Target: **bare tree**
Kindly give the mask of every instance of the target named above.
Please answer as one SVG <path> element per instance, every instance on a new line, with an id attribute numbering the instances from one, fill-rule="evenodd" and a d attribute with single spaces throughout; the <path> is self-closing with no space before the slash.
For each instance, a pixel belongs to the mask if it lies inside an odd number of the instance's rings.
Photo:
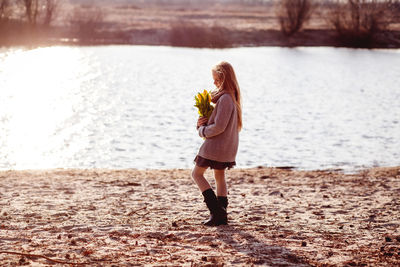
<path id="1" fill-rule="evenodd" d="M 11 10 L 10 1 L 8 0 L 0 0 L 0 23 L 8 20 L 10 16 L 12 11 Z"/>
<path id="2" fill-rule="evenodd" d="M 59 1 L 55 0 L 46 0 L 44 10 L 45 8 L 44 13 L 45 13 L 43 23 L 45 26 L 49 26 L 53 20 L 56 13 L 59 7 L 60 3 Z"/>
<path id="3" fill-rule="evenodd" d="M 386 31 L 393 20 L 393 16 L 391 10 L 396 1 L 390 0 L 349 0 L 345 1 L 336 1 L 336 4 L 333 6 L 328 19 L 333 26 L 342 42 L 348 45 L 357 46 L 368 46 L 377 40 L 378 35 Z"/>
<path id="4" fill-rule="evenodd" d="M 34 26 L 40 23 L 47 26 L 50 25 L 54 18 L 60 2 L 57 0 L 19 0 L 22 4 L 25 10 L 25 16 L 29 24 Z"/>
<path id="5" fill-rule="evenodd" d="M 392 0 L 392 4 L 391 6 L 393 22 L 396 23 L 400 23 L 400 0 Z"/>
<path id="6" fill-rule="evenodd" d="M 290 36 L 297 32 L 301 30 L 305 22 L 307 22 L 310 18 L 313 10 L 314 4 L 312 0 L 282 0 L 279 4 L 277 11 L 280 24 L 281 30 L 285 35 Z"/>
<path id="7" fill-rule="evenodd" d="M 39 13 L 39 0 L 20 0 L 22 3 L 25 9 L 25 15 L 29 24 L 35 26 L 37 22 L 37 18 Z"/>

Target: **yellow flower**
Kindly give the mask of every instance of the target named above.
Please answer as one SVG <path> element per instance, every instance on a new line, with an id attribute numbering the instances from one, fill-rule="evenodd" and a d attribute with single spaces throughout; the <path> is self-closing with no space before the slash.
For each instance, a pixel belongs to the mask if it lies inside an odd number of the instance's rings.
<path id="1" fill-rule="evenodd" d="M 196 97 L 195 95 L 195 102 L 196 100 L 195 107 L 199 108 L 198 109 L 198 112 L 200 116 L 209 118 L 211 115 L 214 108 L 214 107 L 211 103 L 211 97 L 208 91 L 204 89 L 203 93 L 198 93 Z"/>

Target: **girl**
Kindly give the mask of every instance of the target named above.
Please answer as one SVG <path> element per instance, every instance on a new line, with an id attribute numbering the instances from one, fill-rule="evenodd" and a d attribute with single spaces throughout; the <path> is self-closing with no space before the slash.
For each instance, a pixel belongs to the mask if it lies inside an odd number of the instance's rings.
<path id="1" fill-rule="evenodd" d="M 217 91 L 212 94 L 212 102 L 216 104 L 215 108 L 209 119 L 201 116 L 198 120 L 197 125 L 199 136 L 206 138 L 194 160 L 196 164 L 192 172 L 192 177 L 201 191 L 204 197 L 204 201 L 210 211 L 211 216 L 209 220 L 202 224 L 209 226 L 215 226 L 227 224 L 227 214 L 226 209 L 228 204 L 227 193 L 227 187 L 225 179 L 225 168 L 231 169 L 236 164 L 235 160 L 238 148 L 239 138 L 239 132 L 242 127 L 241 99 L 240 90 L 235 73 L 231 65 L 227 62 L 221 62 L 212 69 L 212 74 Z M 210 185 L 205 178 L 204 174 L 208 167 L 214 170 L 214 175 L 217 187 L 217 197 Z"/>

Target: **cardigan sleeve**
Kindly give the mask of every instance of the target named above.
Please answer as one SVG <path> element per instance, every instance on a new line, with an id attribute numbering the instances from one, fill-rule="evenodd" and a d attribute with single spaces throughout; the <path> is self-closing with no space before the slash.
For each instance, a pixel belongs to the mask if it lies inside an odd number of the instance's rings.
<path id="1" fill-rule="evenodd" d="M 215 119 L 213 123 L 206 126 L 203 126 L 199 128 L 199 133 L 200 137 L 210 138 L 214 136 L 216 136 L 224 132 L 228 124 L 232 114 L 234 110 L 234 104 L 232 99 L 230 95 L 225 95 L 221 96 L 217 106 L 215 110 L 216 114 Z"/>

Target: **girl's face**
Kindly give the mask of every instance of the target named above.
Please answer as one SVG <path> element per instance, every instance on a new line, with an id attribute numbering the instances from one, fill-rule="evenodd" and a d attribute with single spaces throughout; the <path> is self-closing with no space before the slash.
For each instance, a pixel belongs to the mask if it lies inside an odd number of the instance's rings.
<path id="1" fill-rule="evenodd" d="M 214 80 L 214 85 L 218 88 L 220 88 L 222 85 L 222 81 L 219 76 L 215 71 L 212 71 L 212 75 Z"/>

